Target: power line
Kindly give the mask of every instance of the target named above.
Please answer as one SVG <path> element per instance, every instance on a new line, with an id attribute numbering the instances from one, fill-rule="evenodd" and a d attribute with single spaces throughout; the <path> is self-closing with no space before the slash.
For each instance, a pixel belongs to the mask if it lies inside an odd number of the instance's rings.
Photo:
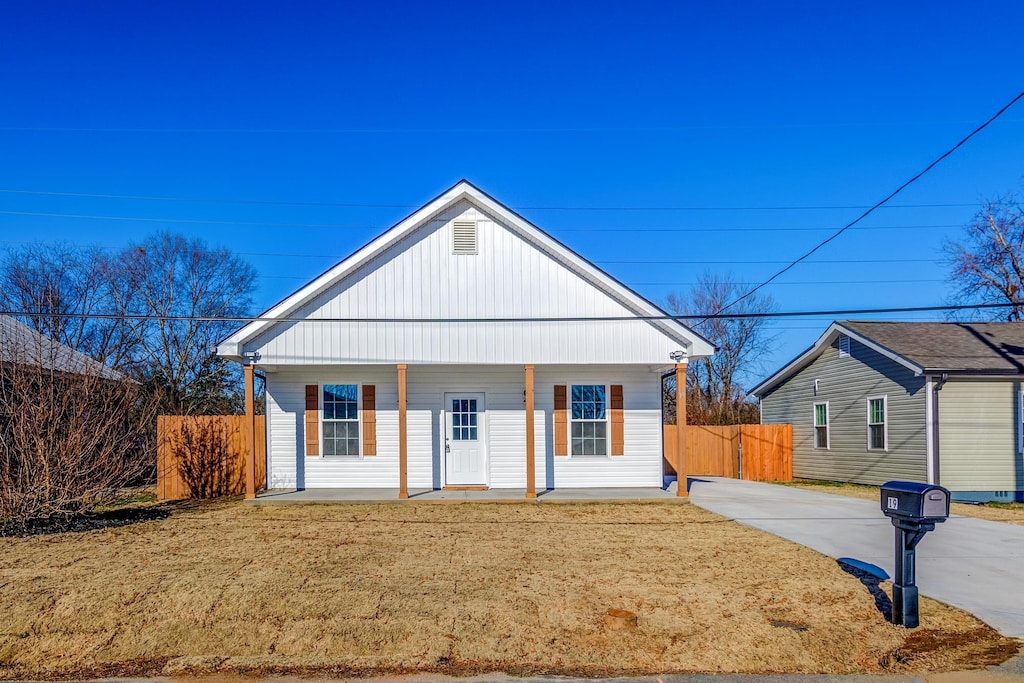
<path id="1" fill-rule="evenodd" d="M 926 174 L 980 132 L 985 129 L 1016 103 L 1024 97 L 1024 90 L 1018 94 L 988 119 L 929 164 L 922 170 L 898 187 L 884 198 L 867 209 L 856 218 L 816 245 L 810 250 L 781 269 L 767 279 L 733 301 L 718 309 L 718 313 L 749 297 L 762 288 L 766 286 L 834 240 L 878 209 L 882 207 L 908 187 Z"/>
<path id="2" fill-rule="evenodd" d="M 746 260 L 724 261 L 698 260 L 595 260 L 591 262 L 600 265 L 762 265 L 790 263 L 785 260 Z M 20 245 L 67 246 L 108 250 L 122 250 L 127 246 L 88 244 L 49 240 L 0 240 L 0 244 Z M 350 255 L 273 252 L 233 251 L 232 253 L 239 256 L 326 259 L 339 262 Z M 817 264 L 869 264 L 892 263 L 931 263 L 938 264 L 942 261 L 935 259 L 833 259 L 808 261 L 804 263 Z"/>
<path id="3" fill-rule="evenodd" d="M 420 208 L 419 205 L 407 204 L 333 202 L 325 201 L 296 201 L 164 196 L 65 192 L 17 189 L 0 189 L 0 193 L 9 194 L 69 197 L 74 198 L 117 199 L 139 201 L 146 201 L 267 205 L 354 208 L 394 208 L 399 209 Z M 777 205 L 755 206 L 574 206 L 539 205 L 510 207 L 514 210 L 555 211 L 783 211 L 818 210 L 851 210 L 868 208 L 868 205 Z M 977 202 L 963 203 L 910 204 L 893 205 L 886 208 L 940 208 L 977 207 Z"/>
<path id="4" fill-rule="evenodd" d="M 382 232 L 387 228 L 364 225 L 360 226 L 323 223 L 255 222 L 250 221 L 122 216 L 0 210 L 0 215 L 89 220 L 100 220 L 181 224 L 199 224 L 268 227 L 289 227 L 338 230 L 374 230 Z M 660 233 L 705 233 L 752 232 L 759 233 L 782 232 L 819 232 L 829 230 L 828 227 L 728 228 L 647 228 L 624 227 L 620 228 L 567 228 L 558 230 L 558 232 L 603 233 L 629 232 Z M 912 230 L 957 228 L 962 226 L 958 224 L 936 224 L 931 225 L 877 226 L 861 226 L 855 230 Z"/>
<path id="5" fill-rule="evenodd" d="M 275 323 L 377 323 L 400 324 L 454 324 L 463 323 L 486 324 L 519 323 L 606 322 L 653 321 L 684 321 L 698 319 L 736 319 L 755 318 L 762 319 L 819 316 L 865 315 L 869 314 L 977 310 L 1024 306 L 1024 301 L 1006 303 L 848 309 L 778 312 L 762 312 L 731 314 L 724 313 L 704 314 L 609 316 L 553 316 L 519 317 L 443 318 L 380 318 L 346 317 L 306 318 L 283 317 L 275 318 L 256 316 L 200 316 L 132 314 L 56 313 L 25 311 L 0 311 L 0 315 L 29 318 L 55 318 L 176 322 L 219 322 L 242 323 L 262 322 Z"/>
<path id="6" fill-rule="evenodd" d="M 689 130 L 749 130 L 815 128 L 888 127 L 959 125 L 970 121 L 869 121 L 750 123 L 746 124 L 692 123 L 644 126 L 522 126 L 476 127 L 361 127 L 357 126 L 341 127 L 250 127 L 246 128 L 180 127 L 110 127 L 56 126 L 0 126 L 0 132 L 50 132 L 200 134 L 414 134 L 437 133 L 449 134 L 498 133 L 580 133 L 631 132 L 669 132 Z"/>
<path id="7" fill-rule="evenodd" d="M 861 280 L 823 280 L 780 282 L 775 286 L 839 285 L 903 284 L 943 283 L 948 281 L 944 279 L 905 279 L 883 280 Z M 681 281 L 637 282 L 622 282 L 627 286 L 693 286 L 703 284 L 696 281 Z M 280 280 L 294 280 L 309 281 L 310 277 L 294 275 L 275 275 L 259 274 L 258 278 Z M 757 284 L 753 282 L 736 282 L 737 287 Z"/>

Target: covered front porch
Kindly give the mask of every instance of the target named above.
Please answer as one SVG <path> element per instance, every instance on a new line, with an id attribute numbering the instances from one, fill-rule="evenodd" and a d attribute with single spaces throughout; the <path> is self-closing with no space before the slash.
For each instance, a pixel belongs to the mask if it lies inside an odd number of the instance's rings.
<path id="1" fill-rule="evenodd" d="M 645 366 L 546 366 L 539 370 L 540 396 L 536 396 L 535 366 L 414 366 L 398 364 L 394 366 L 277 368 L 267 380 L 268 440 L 268 474 L 270 496 L 332 500 L 436 499 L 440 500 L 536 498 L 577 499 L 642 498 L 645 487 L 662 496 L 663 457 L 660 378 Z M 566 395 L 576 382 L 602 390 L 601 406 L 607 423 L 605 449 L 569 458 L 568 437 L 571 414 Z M 344 379 L 350 395 L 346 400 L 359 410 L 355 423 L 362 442 L 348 458 L 323 449 L 318 436 L 324 424 L 320 394 Z M 481 452 L 478 480 L 464 481 L 453 478 L 448 465 L 458 440 L 453 431 L 458 413 L 447 413 L 452 397 L 465 399 L 474 420 L 479 416 Z M 256 442 L 253 387 L 254 362 L 245 363 L 247 443 Z M 674 462 L 685 463 L 685 439 L 673 442 Z M 675 365 L 676 386 L 685 387 L 686 362 Z M 246 495 L 254 499 L 259 486 L 246 476 Z M 257 471 L 254 452 L 250 451 L 245 472 Z M 577 491 L 615 491 L 622 494 L 582 494 Z M 627 432 L 634 445 L 628 455 L 625 448 Z M 476 428 L 463 429 L 475 442 Z M 351 491 L 353 495 L 339 497 L 335 491 Z"/>

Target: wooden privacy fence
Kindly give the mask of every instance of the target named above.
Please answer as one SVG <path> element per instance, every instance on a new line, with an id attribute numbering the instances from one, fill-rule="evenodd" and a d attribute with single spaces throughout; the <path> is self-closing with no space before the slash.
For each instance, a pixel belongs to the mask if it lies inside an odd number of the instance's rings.
<path id="1" fill-rule="evenodd" d="M 244 414 L 227 416 L 157 416 L 157 497 L 161 500 L 174 500 L 203 495 L 203 491 L 193 491 L 190 482 L 205 481 L 200 488 L 210 493 L 228 495 L 245 493 L 246 438 Z M 256 482 L 257 490 L 265 486 L 266 470 L 265 416 L 258 414 L 255 418 Z"/>
<path id="2" fill-rule="evenodd" d="M 792 481 L 792 424 L 773 424 L 765 425 L 751 424 L 747 425 L 710 426 L 687 425 L 684 429 L 686 441 L 687 474 L 739 478 L 752 481 Z M 664 452 L 667 470 L 676 474 L 677 444 L 677 429 L 675 425 L 664 425 Z"/>

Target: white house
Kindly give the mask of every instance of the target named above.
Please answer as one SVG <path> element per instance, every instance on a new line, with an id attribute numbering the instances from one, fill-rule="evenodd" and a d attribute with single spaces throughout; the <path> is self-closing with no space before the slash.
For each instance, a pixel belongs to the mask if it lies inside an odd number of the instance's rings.
<path id="1" fill-rule="evenodd" d="M 470 183 L 462 181 L 222 342 L 217 353 L 245 364 L 250 394 L 253 365 L 266 373 L 268 489 L 397 488 L 404 498 L 410 489 L 477 488 L 542 489 L 570 487 L 657 487 L 662 485 L 661 377 L 690 358 L 712 354 L 713 345 Z"/>

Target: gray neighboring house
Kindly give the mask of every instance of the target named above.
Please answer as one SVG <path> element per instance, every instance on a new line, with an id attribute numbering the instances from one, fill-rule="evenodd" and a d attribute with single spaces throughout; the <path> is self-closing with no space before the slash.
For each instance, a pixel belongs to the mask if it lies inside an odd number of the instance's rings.
<path id="1" fill-rule="evenodd" d="M 90 376 L 117 381 L 127 379 L 123 374 L 67 346 L 45 336 L 7 315 L 0 314 L 0 363 L 10 363 L 37 366 L 62 373 L 73 375 Z"/>
<path id="2" fill-rule="evenodd" d="M 936 483 L 949 489 L 957 500 L 1024 502 L 1024 323 L 962 323 L 835 321 L 811 347 L 749 392 L 760 400 L 762 423 L 793 423 L 793 464 L 795 477 L 877 485 L 894 479 Z"/>

